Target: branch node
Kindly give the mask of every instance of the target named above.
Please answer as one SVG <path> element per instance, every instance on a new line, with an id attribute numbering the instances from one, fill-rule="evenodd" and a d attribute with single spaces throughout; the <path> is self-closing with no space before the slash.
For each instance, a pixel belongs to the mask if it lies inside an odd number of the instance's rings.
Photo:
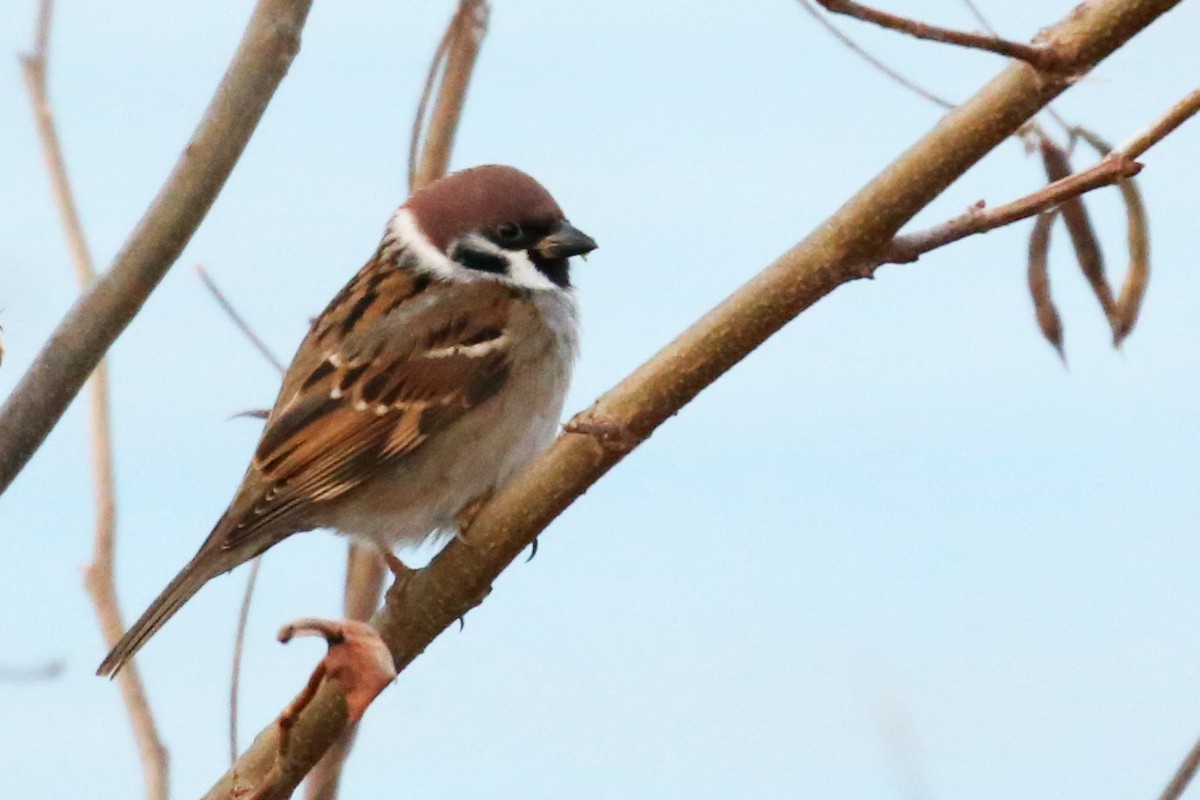
<path id="1" fill-rule="evenodd" d="M 585 435 L 590 437 L 606 450 L 621 453 L 628 453 L 637 447 L 646 437 L 640 436 L 633 432 L 628 425 L 614 418 L 590 410 L 576 416 L 563 426 L 563 433 Z"/>

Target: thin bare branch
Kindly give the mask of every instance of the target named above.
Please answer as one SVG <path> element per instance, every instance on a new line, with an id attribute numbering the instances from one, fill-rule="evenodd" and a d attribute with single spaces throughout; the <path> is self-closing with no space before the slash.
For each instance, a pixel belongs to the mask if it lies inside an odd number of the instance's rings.
<path id="1" fill-rule="evenodd" d="M 122 332 L 176 259 L 206 214 L 237 161 L 299 47 L 299 37 L 312 0 L 259 0 L 237 51 L 204 116 L 167 181 L 108 270 L 67 314 L 0 410 L 0 494 L 8 487 L 49 433 L 116 337 Z"/>
<path id="2" fill-rule="evenodd" d="M 444 32 L 436 48 L 428 70 L 411 129 L 407 165 L 407 184 L 410 195 L 415 190 L 417 167 L 428 105 L 447 56 L 450 38 L 455 29 L 456 13 Z"/>
<path id="3" fill-rule="evenodd" d="M 740 288 L 602 397 L 581 418 L 587 428 L 620 432 L 610 437 L 568 432 L 485 504 L 461 538 L 452 539 L 427 567 L 414 571 L 389 589 L 384 609 L 373 619 L 399 671 L 417 657 L 436 636 L 486 597 L 495 579 L 563 510 L 631 451 L 629 444 L 642 441 L 705 388 L 798 315 L 843 284 L 862 278 L 861 263 L 886 247 L 900 227 L 1062 91 L 1068 83 L 1035 74 L 1024 65 L 1014 63 L 908 149 L 813 232 Z M 1180 1 L 1175 0 L 1093 0 L 1088 13 L 1069 16 L 1050 31 L 1076 43 L 1080 67 L 1088 70 Z M 287 786 L 294 786 L 344 730 L 349 721 L 344 696 L 326 682 L 292 727 Z M 205 797 L 211 799 L 241 797 L 275 767 L 279 735 L 273 728 L 264 731 Z"/>
<path id="4" fill-rule="evenodd" d="M 235 763 L 239 752 L 237 729 L 239 716 L 240 683 L 241 667 L 245 644 L 249 613 L 262 563 L 262 555 L 253 558 L 239 611 L 234 643 L 231 667 L 229 710 L 229 739 L 231 763 Z"/>
<path id="5" fill-rule="evenodd" d="M 237 738 L 239 707 L 241 667 L 249 613 L 261 565 L 262 555 L 253 560 L 243 595 L 235 635 L 231 667 L 229 713 L 229 736 L 231 763 L 235 761 L 239 750 Z M 202 265 L 197 264 L 195 268 L 204 285 L 217 303 L 237 328 L 260 354 L 282 375 L 285 371 L 285 366 L 232 303 L 207 272 Z M 269 412 L 242 412 L 234 417 L 249 416 L 268 418 Z"/>
<path id="6" fill-rule="evenodd" d="M 1025 197 L 1001 206 L 985 210 L 981 203 L 961 215 L 924 231 L 897 236 L 886 249 L 883 256 L 873 264 L 863 267 L 868 273 L 881 263 L 908 263 L 916 260 L 923 254 L 970 236 L 986 232 L 1036 215 L 1059 205 L 1062 201 L 1101 187 L 1111 185 L 1140 171 L 1141 165 L 1114 154 L 1090 168 L 1053 183 Z"/>
<path id="7" fill-rule="evenodd" d="M 414 190 L 445 174 L 449 165 L 450 154 L 474 65 L 487 29 L 490 10 L 486 0 L 461 0 L 447 31 L 447 45 L 436 103 L 430 117 L 430 122 L 411 183 Z"/>
<path id="8" fill-rule="evenodd" d="M 962 0 L 972 15 L 984 30 L 990 35 L 994 37 L 999 38 L 998 32 L 990 23 L 982 11 L 973 0 Z"/>
<path id="9" fill-rule="evenodd" d="M 1137 174 L 1142 166 L 1134 160 L 1200 110 L 1200 88 L 1174 106 L 1161 118 L 1090 168 L 1061 179 L 1021 199 L 986 211 L 976 206 L 964 214 L 927 230 L 895 237 L 879 259 L 865 264 L 859 268 L 867 275 L 881 263 L 907 263 L 915 260 L 922 254 L 972 235 L 983 233 L 1035 215 L 1056 206 L 1065 200 L 1104 186 L 1116 184 Z"/>
<path id="10" fill-rule="evenodd" d="M 238 329 L 250 342 L 259 353 L 281 374 L 285 371 L 285 366 L 264 341 L 253 329 L 232 304 L 202 265 L 197 264 L 195 268 L 201 280 L 214 299 Z"/>
<path id="11" fill-rule="evenodd" d="M 1023 61 L 1040 70 L 1057 71 L 1066 68 L 1070 61 L 1054 47 L 1042 44 L 1029 44 L 1010 41 L 991 35 L 985 35 L 939 27 L 875 9 L 850 0 L 816 0 L 829 12 L 843 14 L 890 29 L 905 33 L 921 39 L 951 44 L 969 48 L 983 50 Z"/>
<path id="12" fill-rule="evenodd" d="M 810 0 L 798 0 L 800 6 L 831 34 L 850 50 L 886 76 L 906 89 L 946 110 L 954 108 L 956 104 L 927 89 L 913 81 L 878 59 L 837 27 L 824 15 L 819 12 Z"/>
<path id="13" fill-rule="evenodd" d="M 436 48 L 413 122 L 408 161 L 408 188 L 410 193 L 445 174 L 464 103 L 466 91 L 486 29 L 489 10 L 486 2 L 478 0 L 461 0 Z M 375 548 L 349 543 L 344 602 L 346 619 L 366 621 L 379 607 L 387 567 Z M 341 774 L 356 737 L 357 725 L 349 725 L 312 770 L 306 782 L 305 800 L 334 800 L 337 796 Z M 428 130 L 424 126 L 427 108 L 440 74 L 442 80 Z"/>
<path id="14" fill-rule="evenodd" d="M 1177 128 L 1200 110 L 1200 87 L 1187 95 L 1169 110 L 1165 115 L 1116 149 L 1131 159 L 1137 159 L 1147 150 Z"/>
<path id="15" fill-rule="evenodd" d="M 1200 767 L 1200 740 L 1197 740 L 1188 752 L 1170 781 L 1159 796 L 1159 800 L 1179 800 L 1190 784 Z"/>
<path id="16" fill-rule="evenodd" d="M 125 632 L 115 585 L 116 497 L 114 480 L 107 367 L 100 359 L 89 381 L 89 421 L 96 516 L 92 561 L 85 571 L 85 584 L 106 643 L 111 648 Z M 43 0 L 39 9 L 34 51 L 21 57 L 23 73 L 33 110 L 56 205 L 81 291 L 86 293 L 95 282 L 95 270 L 74 199 L 55 123 L 46 83 L 52 2 Z M 141 759 L 146 795 L 152 800 L 167 800 L 169 784 L 168 754 L 160 739 L 136 664 L 117 680 Z"/>

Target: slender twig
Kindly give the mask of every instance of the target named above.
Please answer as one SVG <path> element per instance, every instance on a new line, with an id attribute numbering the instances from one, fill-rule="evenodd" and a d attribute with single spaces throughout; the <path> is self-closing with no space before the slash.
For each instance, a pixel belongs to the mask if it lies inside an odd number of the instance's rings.
<path id="1" fill-rule="evenodd" d="M 1016 201 L 990 209 L 973 208 L 964 214 L 927 230 L 895 237 L 874 266 L 883 263 L 905 263 L 914 261 L 922 254 L 975 234 L 983 233 L 1035 215 L 1058 205 L 1064 201 L 1100 187 L 1116 184 L 1139 173 L 1141 165 L 1134 160 L 1200 110 L 1200 88 L 1189 94 L 1159 119 L 1090 168 L 1070 175 Z"/>
<path id="2" fill-rule="evenodd" d="M 92 559 L 84 574 L 84 581 L 105 640 L 111 648 L 125 632 L 115 585 L 116 495 L 114 480 L 107 367 L 104 360 L 99 360 L 89 382 L 89 422 L 96 517 Z M 20 58 L 55 201 L 81 292 L 87 292 L 95 282 L 95 270 L 69 180 L 46 83 L 51 22 L 53 9 L 51 0 L 43 0 L 39 9 L 34 51 Z M 168 754 L 160 738 L 137 666 L 132 664 L 127 673 L 119 676 L 118 683 L 142 763 L 146 796 L 152 800 L 166 800 L 169 783 Z"/>
<path id="3" fill-rule="evenodd" d="M 1039 44 L 1029 44 L 1010 41 L 994 36 L 955 30 L 932 25 L 874 9 L 851 0 L 815 0 L 830 12 L 844 14 L 890 29 L 905 33 L 921 39 L 945 43 L 987 51 L 1023 61 L 1040 70 L 1053 71 L 1064 69 L 1069 61 L 1055 47 Z"/>
<path id="4" fill-rule="evenodd" d="M 166 182 L 108 270 L 66 315 L 0 410 L 0 494 L 7 488 L 49 433 L 109 347 L 131 321 L 196 230 L 232 170 L 299 47 L 299 37 L 312 0 L 259 0 L 237 51 L 204 116 Z"/>
<path id="5" fill-rule="evenodd" d="M 249 613 L 262 563 L 262 555 L 253 558 L 240 606 L 233 649 L 230 677 L 229 716 L 229 727 L 228 731 L 231 763 L 235 763 L 239 752 L 237 729 L 238 729 L 241 669 L 246 637 Z"/>
<path id="6" fill-rule="evenodd" d="M 1042 80 L 1022 64 L 1013 64 L 916 142 L 814 231 L 741 287 L 601 398 L 581 418 L 594 430 L 610 429 L 623 435 L 606 437 L 567 432 L 484 505 L 461 538 L 452 539 L 427 567 L 413 572 L 389 590 L 384 608 L 373 620 L 400 671 L 417 657 L 439 634 L 486 597 L 495 579 L 561 512 L 657 428 L 777 331 L 839 286 L 863 277 L 857 265 L 890 243 L 897 230 L 1065 88 L 1065 82 Z M 1087 14 L 1073 14 L 1049 31 L 1076 44 L 1081 69 L 1090 69 L 1175 5 L 1180 0 L 1092 0 Z M 348 719 L 344 697 L 326 683 L 292 729 L 288 774 L 303 775 L 344 730 Z M 266 729 L 205 797 L 210 799 L 239 797 L 273 767 L 279 733 Z"/>
<path id="7" fill-rule="evenodd" d="M 982 11 L 973 0 L 962 0 L 972 15 L 984 30 L 993 37 L 999 38 L 998 32 L 990 23 Z"/>
<path id="8" fill-rule="evenodd" d="M 1176 104 L 1163 116 L 1117 148 L 1126 158 L 1133 159 L 1140 157 L 1144 152 L 1174 130 L 1200 110 L 1200 87 L 1191 92 Z"/>
<path id="9" fill-rule="evenodd" d="M 457 11 L 443 34 L 436 48 L 428 70 L 411 128 L 407 164 L 407 185 L 410 193 L 415 190 L 417 167 L 420 153 L 422 134 L 424 130 L 427 108 L 448 52 L 450 38 L 455 29 L 455 22 L 458 18 Z"/>
<path id="10" fill-rule="evenodd" d="M 461 115 L 474 65 L 487 29 L 490 10 L 486 0 L 461 0 L 447 32 L 447 44 L 436 102 L 411 182 L 414 189 L 427 184 L 447 171 L 455 134 Z"/>
<path id="11" fill-rule="evenodd" d="M 198 264 L 195 268 L 198 275 L 214 299 L 238 329 L 264 358 L 281 374 L 285 371 L 285 365 L 271 350 L 265 342 L 253 329 L 231 303 L 203 266 Z"/>
<path id="12" fill-rule="evenodd" d="M 1187 754 L 1170 781 L 1159 796 L 1159 800 L 1178 800 L 1186 790 L 1200 768 L 1200 740 L 1197 740 Z"/>
<path id="13" fill-rule="evenodd" d="M 410 193 L 443 176 L 448 168 L 454 138 L 464 105 L 467 87 L 487 28 L 488 5 L 480 0 L 461 0 L 435 50 L 413 121 L 408 160 L 408 188 Z M 378 610 L 387 569 L 375 548 L 349 543 L 344 599 L 345 615 L 347 619 L 366 621 Z M 305 800 L 333 800 L 337 797 L 341 775 L 355 739 L 358 725 L 349 725 L 311 771 L 306 783 Z M 428 107 L 440 74 L 440 87 L 427 129 L 424 124 Z"/>
<path id="14" fill-rule="evenodd" d="M 911 263 L 923 254 L 970 236 L 986 232 L 1028 218 L 1055 207 L 1065 200 L 1104 186 L 1112 185 L 1124 178 L 1137 174 L 1141 165 L 1115 155 L 1102 160 L 1089 169 L 1069 176 L 1015 201 L 986 210 L 981 206 L 972 207 L 965 213 L 946 222 L 923 231 L 898 236 L 894 239 L 874 266 L 884 263 Z"/>
<path id="15" fill-rule="evenodd" d="M 241 670 L 249 613 L 261 565 L 262 555 L 253 559 L 240 607 L 235 635 L 231 667 L 229 711 L 229 738 L 231 762 L 235 761 L 239 750 L 237 739 Z M 281 374 L 285 372 L 285 366 L 231 302 L 203 267 L 198 264 L 195 268 L 204 286 L 235 326 L 261 355 Z"/>
<path id="16" fill-rule="evenodd" d="M 946 110 L 954 108 L 956 104 L 921 86 L 878 59 L 837 27 L 814 7 L 811 0 L 799 0 L 800 6 L 831 34 L 850 50 L 885 75 L 908 90 Z"/>

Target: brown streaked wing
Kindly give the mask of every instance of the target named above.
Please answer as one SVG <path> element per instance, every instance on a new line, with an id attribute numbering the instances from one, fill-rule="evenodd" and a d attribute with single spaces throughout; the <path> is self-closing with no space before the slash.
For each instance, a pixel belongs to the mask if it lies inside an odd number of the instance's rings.
<path id="1" fill-rule="evenodd" d="M 337 498 L 361 485 L 381 469 L 390 468 L 464 413 L 493 395 L 506 383 L 510 368 L 510 343 L 506 331 L 515 294 L 497 282 L 449 283 L 434 281 L 419 290 L 420 299 L 394 304 L 389 311 L 375 311 L 374 304 L 390 304 L 395 299 L 380 291 L 373 303 L 361 304 L 370 277 L 355 291 L 344 293 L 318 318 L 285 377 L 283 389 L 260 440 L 253 462 L 223 523 L 223 547 L 232 548 L 268 524 L 305 526 L 314 507 Z M 361 306 L 352 334 L 321 339 L 326 325 L 342 325 L 350 312 L 333 306 Z"/>

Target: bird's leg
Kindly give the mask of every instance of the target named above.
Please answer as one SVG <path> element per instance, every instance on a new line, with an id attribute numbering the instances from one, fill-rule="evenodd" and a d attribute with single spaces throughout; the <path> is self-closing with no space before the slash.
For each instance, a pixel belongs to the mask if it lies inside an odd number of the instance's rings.
<path id="1" fill-rule="evenodd" d="M 470 544 L 464 534 L 472 524 L 482 508 L 494 495 L 494 489 L 490 489 L 470 501 L 456 514 L 455 518 L 457 527 L 456 538 L 465 544 Z"/>
<path id="2" fill-rule="evenodd" d="M 386 546 L 380 545 L 378 550 L 381 557 L 397 582 L 405 581 L 414 571 L 405 564 Z"/>
<path id="3" fill-rule="evenodd" d="M 625 453 L 632 451 L 644 439 L 629 429 L 627 424 L 605 415 L 593 412 L 584 412 L 574 417 L 563 426 L 563 432 L 590 436 L 604 449 Z"/>

